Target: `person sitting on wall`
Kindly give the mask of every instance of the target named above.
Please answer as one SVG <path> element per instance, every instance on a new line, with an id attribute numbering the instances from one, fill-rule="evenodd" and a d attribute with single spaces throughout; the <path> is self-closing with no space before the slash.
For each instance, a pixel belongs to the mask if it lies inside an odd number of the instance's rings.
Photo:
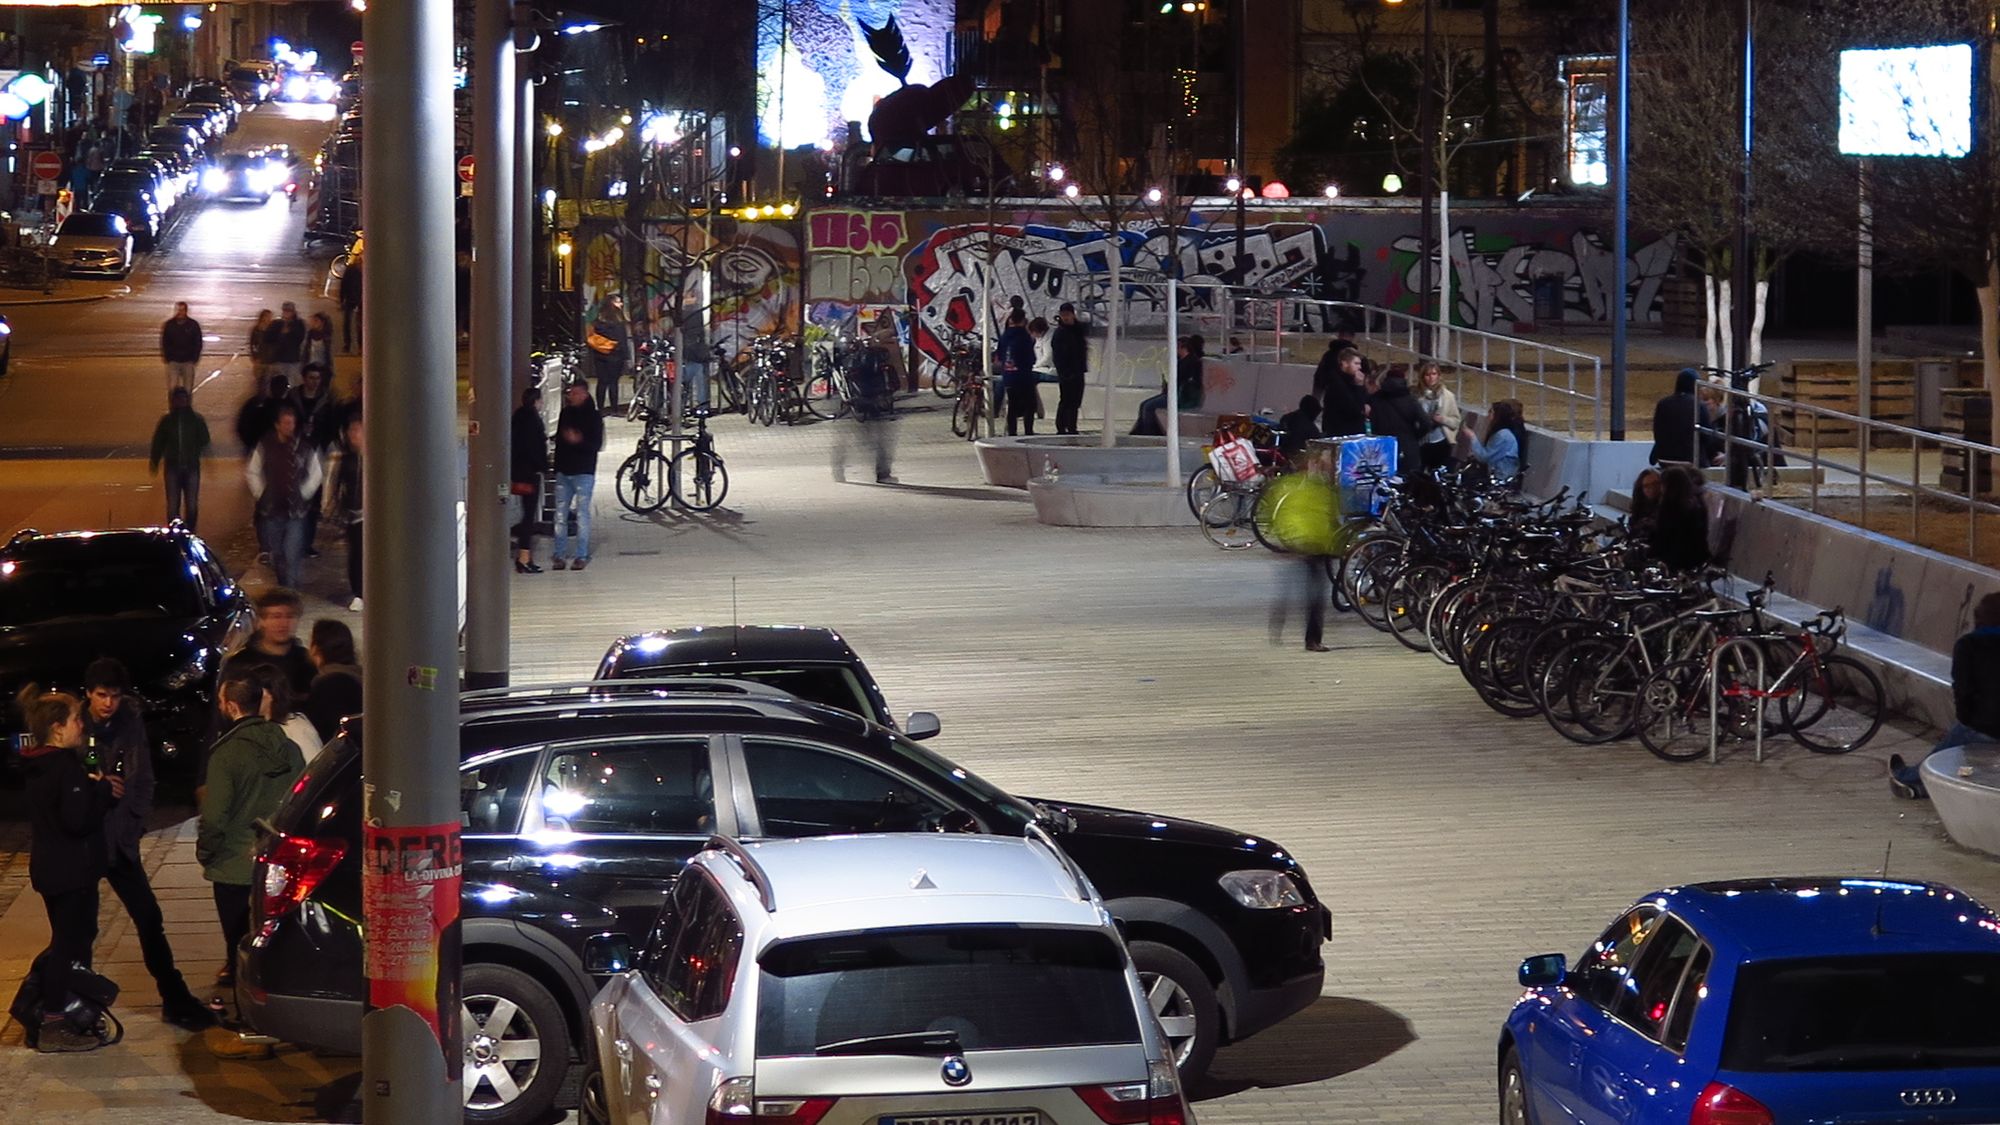
<path id="1" fill-rule="evenodd" d="M 1956 747 L 2000 743 L 2000 592 L 1986 594 L 1973 608 L 1973 629 L 1957 639 L 1952 652 L 1951 671 L 1956 723 L 1938 740 L 1930 753 Z M 1892 754 L 1889 759 L 1890 785 L 1894 794 L 1905 799 L 1924 799 L 1928 797 L 1918 766 L 1909 764 L 1900 755 Z"/>

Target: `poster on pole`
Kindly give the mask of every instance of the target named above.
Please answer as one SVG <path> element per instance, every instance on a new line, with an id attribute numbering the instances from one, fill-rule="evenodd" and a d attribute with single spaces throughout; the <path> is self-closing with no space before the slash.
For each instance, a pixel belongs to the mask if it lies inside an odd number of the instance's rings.
<path id="1" fill-rule="evenodd" d="M 461 1014 L 459 922 L 463 863 L 461 828 L 459 822 L 415 827 L 385 827 L 372 819 L 364 826 L 363 865 L 364 972 L 370 1010 L 404 1006 L 422 1018 L 439 1042 L 449 1078 L 455 1082 L 462 1078 L 463 1054 L 442 1049 L 453 1040 Z M 376 797 L 371 785 L 367 803 L 372 806 Z"/>

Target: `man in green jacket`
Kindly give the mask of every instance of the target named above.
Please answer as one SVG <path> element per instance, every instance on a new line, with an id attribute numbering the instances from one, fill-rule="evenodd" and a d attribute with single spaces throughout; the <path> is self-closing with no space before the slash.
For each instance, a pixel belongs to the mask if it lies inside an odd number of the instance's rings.
<path id="1" fill-rule="evenodd" d="M 164 484 L 168 522 L 179 517 L 188 531 L 196 530 L 201 461 L 211 443 L 205 420 L 191 408 L 191 394 L 187 388 L 176 386 L 169 393 L 169 410 L 159 421 L 153 435 L 148 473 L 158 473 L 165 465 Z"/>
<path id="2" fill-rule="evenodd" d="M 274 815 L 305 767 L 303 755 L 278 724 L 260 715 L 264 691 L 254 678 L 238 676 L 225 680 L 218 691 L 218 706 L 227 727 L 210 750 L 206 784 L 199 796 L 200 814 L 195 855 L 212 887 L 225 944 L 225 964 L 217 976 L 218 987 L 234 985 L 234 954 L 248 930 L 256 833 L 253 821 Z"/>

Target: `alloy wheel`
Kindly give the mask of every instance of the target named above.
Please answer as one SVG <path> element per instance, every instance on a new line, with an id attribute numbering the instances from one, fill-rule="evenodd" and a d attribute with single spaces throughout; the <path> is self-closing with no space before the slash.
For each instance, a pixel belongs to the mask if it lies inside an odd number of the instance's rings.
<path id="1" fill-rule="evenodd" d="M 541 1036 L 530 1015 L 508 997 L 489 995 L 466 996 L 462 1002 L 462 1023 L 465 1036 L 463 1083 L 464 1105 L 470 1109 L 497 1109 L 513 1103 L 534 1080 L 541 1066 Z"/>
<path id="2" fill-rule="evenodd" d="M 1176 1068 L 1185 1064 L 1195 1045 L 1197 1036 L 1197 1018 L 1193 999 L 1176 981 L 1162 974 L 1141 972 L 1139 976 L 1141 987 L 1169 1045 Z"/>

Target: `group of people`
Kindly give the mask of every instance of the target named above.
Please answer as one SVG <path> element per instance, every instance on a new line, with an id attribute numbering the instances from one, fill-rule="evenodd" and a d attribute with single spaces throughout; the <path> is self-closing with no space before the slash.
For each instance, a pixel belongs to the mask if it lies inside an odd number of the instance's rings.
<path id="1" fill-rule="evenodd" d="M 1008 436 L 1034 435 L 1034 420 L 1046 416 L 1039 388 L 1043 382 L 1056 382 L 1058 393 L 1055 433 L 1075 435 L 1088 368 L 1088 342 L 1072 302 L 1060 305 L 1054 326 L 1043 317 L 1028 318 L 1022 298 L 1015 297 L 995 346 L 996 370 L 1000 377 L 1000 398 L 995 410 L 1004 409 Z M 1198 371 L 1199 353 L 1194 360 Z"/>
<path id="2" fill-rule="evenodd" d="M 1521 402 L 1507 398 L 1492 403 L 1483 432 L 1466 425 L 1455 393 L 1446 385 L 1440 364 L 1425 360 L 1415 365 L 1416 383 L 1411 384 L 1409 365 L 1393 364 L 1377 368 L 1347 339 L 1335 339 L 1328 346 L 1314 372 L 1313 389 L 1281 423 L 1287 450 L 1301 450 L 1310 439 L 1374 434 L 1395 439 L 1398 474 L 1407 477 L 1450 465 L 1461 441 L 1467 457 L 1485 467 L 1492 480 L 1502 483 L 1517 482 L 1526 465 L 1527 431 Z"/>
<path id="3" fill-rule="evenodd" d="M 29 685 L 16 700 L 30 746 L 21 752 L 31 822 L 30 881 L 50 919 L 51 943 L 36 959 L 21 996 L 34 996 L 24 1033 L 28 1044 L 44 1051 L 92 1050 L 104 1042 L 75 1015 L 91 975 L 101 882 L 107 882 L 130 916 L 167 1022 L 195 1031 L 214 1024 L 214 1014 L 194 994 L 177 965 L 140 848 L 155 797 L 155 776 L 142 708 L 123 663 L 102 657 L 87 666 L 79 694 Z M 361 712 L 361 672 L 351 629 L 337 619 L 315 621 L 308 645 L 297 640 L 302 601 L 297 593 L 280 587 L 258 597 L 256 631 L 248 644 L 225 660 L 218 679 L 216 733 L 203 759 L 196 793 L 200 811 L 195 854 L 212 888 L 226 959 L 214 978 L 218 989 L 234 985 L 234 952 L 248 931 L 257 820 L 274 814 L 307 764 L 337 732 L 341 719 Z"/>
<path id="4" fill-rule="evenodd" d="M 510 494 L 517 507 L 512 533 L 516 573 L 535 574 L 544 572 L 534 558 L 534 543 L 539 525 L 545 477 L 554 472 L 553 570 L 585 570 L 590 561 L 591 509 L 599 457 L 605 441 L 603 417 L 585 384 L 576 381 L 563 388 L 563 405 L 557 421 L 553 455 L 543 418 L 543 393 L 539 387 L 525 388 L 511 420 Z M 574 539 L 569 532 L 572 513 L 576 527 Z"/>
<path id="5" fill-rule="evenodd" d="M 238 412 L 235 431 L 245 458 L 244 479 L 252 497 L 261 560 L 271 565 L 279 586 L 298 587 L 304 558 L 318 558 L 318 535 L 323 518 L 338 522 L 346 538 L 350 609 L 362 608 L 362 419 L 359 397 L 342 401 L 333 390 L 333 326 L 323 312 L 302 321 L 293 302 L 284 302 L 279 315 L 261 311 L 248 339 L 256 388 Z M 168 520 L 198 528 L 202 462 L 213 442 L 206 421 L 192 406 L 203 343 L 202 327 L 182 301 L 162 327 L 160 346 L 168 389 L 168 409 L 154 428 L 148 471 L 162 475 Z"/>

